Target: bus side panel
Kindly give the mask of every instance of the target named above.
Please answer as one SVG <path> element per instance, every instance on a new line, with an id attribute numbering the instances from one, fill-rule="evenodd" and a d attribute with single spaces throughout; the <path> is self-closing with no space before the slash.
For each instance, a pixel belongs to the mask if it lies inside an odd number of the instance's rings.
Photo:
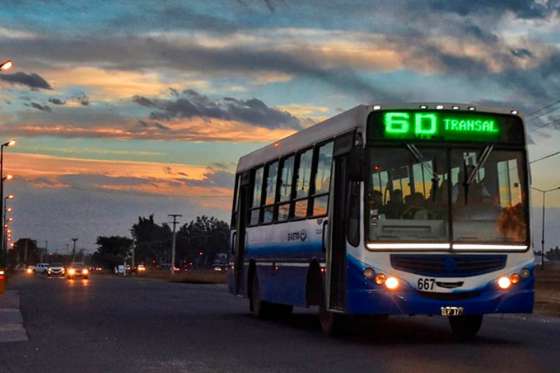
<path id="1" fill-rule="evenodd" d="M 323 235 L 323 218 L 295 221 L 247 228 L 246 260 L 256 262 L 259 287 L 263 299 L 271 302 L 298 305 L 305 305 L 305 297 L 307 274 L 309 264 L 313 259 L 321 263 L 324 259 L 322 239 Z"/>
<path id="2" fill-rule="evenodd" d="M 288 304 L 298 306 L 306 306 L 306 296 L 305 292 L 308 267 L 299 266 L 277 265 L 267 265 L 258 265 L 257 271 L 262 298 L 267 301 L 275 303 Z"/>

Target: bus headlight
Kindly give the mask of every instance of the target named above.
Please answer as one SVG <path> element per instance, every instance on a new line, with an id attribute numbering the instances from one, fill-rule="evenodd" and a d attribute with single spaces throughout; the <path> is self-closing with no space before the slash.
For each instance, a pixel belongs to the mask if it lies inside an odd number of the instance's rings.
<path id="1" fill-rule="evenodd" d="M 513 285 L 514 285 L 520 282 L 521 280 L 521 276 L 519 274 L 515 273 L 511 275 L 510 276 L 510 280 Z"/>
<path id="2" fill-rule="evenodd" d="M 398 288 L 399 286 L 399 281 L 396 277 L 390 276 L 385 281 L 385 286 L 390 290 L 394 290 Z"/>
<path id="3" fill-rule="evenodd" d="M 520 273 L 521 278 L 526 278 L 530 277 L 530 273 L 531 274 L 529 269 L 525 268 L 521 270 Z"/>
<path id="4" fill-rule="evenodd" d="M 498 286 L 502 289 L 504 290 L 509 289 L 512 283 L 509 277 L 505 276 L 503 276 L 498 279 Z"/>
<path id="5" fill-rule="evenodd" d="M 375 271 L 370 267 L 368 267 L 363 270 L 363 276 L 368 279 L 371 280 L 373 280 L 375 277 Z"/>
<path id="6" fill-rule="evenodd" d="M 384 274 L 380 273 L 375 276 L 375 283 L 378 285 L 382 285 L 384 284 L 386 280 L 386 276 Z"/>

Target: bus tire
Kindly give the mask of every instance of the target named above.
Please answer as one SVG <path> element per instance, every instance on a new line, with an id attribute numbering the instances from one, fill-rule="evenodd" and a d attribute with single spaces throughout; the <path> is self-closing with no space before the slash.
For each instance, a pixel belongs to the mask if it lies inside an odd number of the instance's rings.
<path id="1" fill-rule="evenodd" d="M 260 298 L 259 283 L 256 274 L 254 274 L 251 282 L 250 309 L 255 316 L 261 319 L 273 319 L 285 317 L 292 313 L 293 309 L 292 305 L 281 304 L 273 303 L 265 301 Z"/>
<path id="2" fill-rule="evenodd" d="M 464 316 L 453 316 L 449 317 L 450 324 L 454 337 L 458 339 L 463 340 L 471 339 L 475 337 L 479 331 L 482 325 L 483 315 L 468 315 Z"/>
<path id="3" fill-rule="evenodd" d="M 269 319 L 273 317 L 274 313 L 270 303 L 265 301 L 261 300 L 260 295 L 259 284 L 258 279 L 256 273 L 252 277 L 251 283 L 250 304 L 250 309 L 254 315 L 258 318 L 263 319 Z"/>

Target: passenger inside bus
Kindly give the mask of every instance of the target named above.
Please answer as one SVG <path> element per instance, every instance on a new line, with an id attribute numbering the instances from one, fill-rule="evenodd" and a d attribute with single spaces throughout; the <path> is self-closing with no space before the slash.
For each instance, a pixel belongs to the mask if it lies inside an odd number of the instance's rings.
<path id="1" fill-rule="evenodd" d="M 399 189 L 395 189 L 390 192 L 390 199 L 387 203 L 385 207 L 386 217 L 390 219 L 400 219 L 405 208 L 403 201 L 402 191 Z"/>

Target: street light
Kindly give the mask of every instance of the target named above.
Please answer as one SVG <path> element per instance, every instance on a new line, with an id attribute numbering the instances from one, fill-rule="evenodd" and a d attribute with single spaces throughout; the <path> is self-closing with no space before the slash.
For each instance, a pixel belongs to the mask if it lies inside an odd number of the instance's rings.
<path id="1" fill-rule="evenodd" d="M 1 248 L 5 254 L 6 262 L 7 260 L 7 252 L 8 248 L 7 245 L 7 241 L 11 240 L 11 230 L 7 228 L 9 227 L 8 223 L 7 216 L 8 211 L 12 211 L 12 208 L 7 208 L 7 201 L 16 197 L 12 194 L 10 194 L 2 199 L 2 204 L 3 208 L 2 215 L 4 229 L 2 229 L 2 235 L 0 241 Z M 3 178 L 1 184 L 3 189 Z"/>
<path id="2" fill-rule="evenodd" d="M 12 60 L 6 60 L 0 64 L 0 71 L 6 71 L 12 68 L 13 66 L 14 65 Z"/>
<path id="3" fill-rule="evenodd" d="M 544 263 L 545 241 L 545 201 L 546 193 L 558 190 L 560 189 L 560 186 L 549 189 L 545 190 L 544 190 L 534 187 L 531 188 L 541 193 L 542 193 L 542 228 L 541 245 L 542 243 L 541 252 L 541 268 L 544 269 Z"/>
<path id="4" fill-rule="evenodd" d="M 0 203 L 2 204 L 0 207 L 0 221 L 5 223 L 5 207 L 4 202 L 5 204 L 4 193 L 4 181 L 5 181 L 3 172 L 3 162 L 4 148 L 16 145 L 15 144 L 15 140 L 10 140 L 10 141 L 0 144 Z M 2 230 L 0 238 L 1 247 L 0 248 L 3 252 L 4 256 L 4 266 L 6 266 L 7 258 L 7 249 L 5 245 L 4 238 L 4 231 Z M 5 66 L 7 62 L 4 62 L 0 67 Z M 11 61 L 9 67 L 7 68 L 11 67 Z"/>

